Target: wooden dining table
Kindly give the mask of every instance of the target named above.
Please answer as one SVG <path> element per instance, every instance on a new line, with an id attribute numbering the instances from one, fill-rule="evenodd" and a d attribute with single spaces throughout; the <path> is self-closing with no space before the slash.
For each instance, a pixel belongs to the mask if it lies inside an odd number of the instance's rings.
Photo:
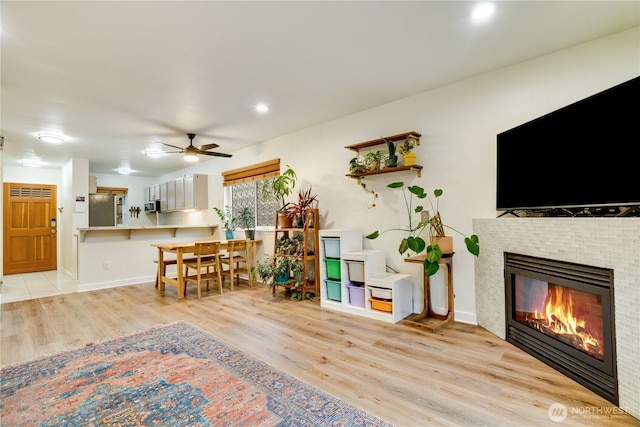
<path id="1" fill-rule="evenodd" d="M 158 271 L 157 275 L 158 281 L 158 290 L 165 290 L 165 283 L 176 287 L 178 292 L 178 299 L 184 298 L 185 284 L 183 274 L 183 268 L 184 256 L 195 252 L 195 247 L 196 241 L 188 242 L 154 243 L 150 244 L 158 249 Z M 176 254 L 177 277 L 169 277 L 165 275 L 164 261 L 166 252 Z M 254 266 L 257 258 L 257 245 L 263 241 L 262 240 L 247 240 L 251 246 L 250 257 L 250 266 Z M 220 250 L 227 250 L 229 240 L 199 240 L 196 242 L 220 242 Z"/>

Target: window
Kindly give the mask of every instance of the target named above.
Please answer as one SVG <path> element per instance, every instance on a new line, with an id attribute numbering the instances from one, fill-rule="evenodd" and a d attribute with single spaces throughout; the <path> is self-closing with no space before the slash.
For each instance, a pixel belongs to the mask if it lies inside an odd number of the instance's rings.
<path id="1" fill-rule="evenodd" d="M 226 188 L 225 195 L 225 205 L 231 206 L 233 217 L 238 215 L 241 209 L 248 207 L 253 213 L 256 227 L 271 227 L 275 226 L 275 218 L 276 212 L 280 207 L 280 202 L 275 198 L 269 200 L 265 200 L 262 195 L 262 188 L 280 174 L 280 158 L 269 161 L 234 170 L 228 171 L 222 173 L 224 181 L 223 184 Z"/>

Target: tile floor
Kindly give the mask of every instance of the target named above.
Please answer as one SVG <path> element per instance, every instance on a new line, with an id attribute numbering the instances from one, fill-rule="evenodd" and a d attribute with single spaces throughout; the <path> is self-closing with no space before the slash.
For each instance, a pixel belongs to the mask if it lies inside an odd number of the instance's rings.
<path id="1" fill-rule="evenodd" d="M 70 275 L 62 271 L 56 270 L 37 272 L 21 274 L 3 275 L 0 287 L 0 304 L 11 302 L 38 298 L 69 293 L 77 292 L 77 280 L 72 279 Z"/>

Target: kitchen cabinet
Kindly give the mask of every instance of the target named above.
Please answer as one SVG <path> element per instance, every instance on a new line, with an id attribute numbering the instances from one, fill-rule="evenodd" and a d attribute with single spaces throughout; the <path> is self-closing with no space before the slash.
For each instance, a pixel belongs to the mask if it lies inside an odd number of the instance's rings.
<path id="1" fill-rule="evenodd" d="M 200 210 L 208 208 L 208 176 L 203 174 L 196 174 L 182 177 L 149 187 L 145 188 L 145 202 L 160 200 L 160 212 L 167 212 L 185 210 Z"/>

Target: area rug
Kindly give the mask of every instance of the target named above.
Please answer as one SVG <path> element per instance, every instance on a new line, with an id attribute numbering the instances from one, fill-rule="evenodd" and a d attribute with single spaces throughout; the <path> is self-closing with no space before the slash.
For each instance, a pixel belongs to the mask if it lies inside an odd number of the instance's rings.
<path id="1" fill-rule="evenodd" d="M 247 426 L 391 426 L 384 421 L 260 361 L 187 322 L 177 322 L 123 337 L 5 367 L 0 370 L 0 424 L 8 426 Z"/>

